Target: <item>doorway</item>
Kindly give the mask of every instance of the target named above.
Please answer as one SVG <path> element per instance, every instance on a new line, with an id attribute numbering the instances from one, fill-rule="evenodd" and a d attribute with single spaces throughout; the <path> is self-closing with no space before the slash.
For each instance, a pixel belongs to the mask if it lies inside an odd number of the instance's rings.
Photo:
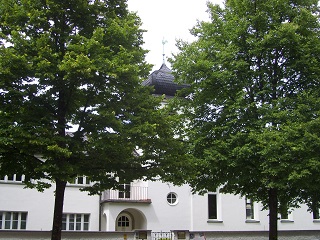
<path id="1" fill-rule="evenodd" d="M 132 231 L 133 229 L 133 220 L 131 215 L 125 212 L 121 212 L 117 218 L 116 227 L 116 231 L 121 231 L 125 232 L 128 231 Z"/>

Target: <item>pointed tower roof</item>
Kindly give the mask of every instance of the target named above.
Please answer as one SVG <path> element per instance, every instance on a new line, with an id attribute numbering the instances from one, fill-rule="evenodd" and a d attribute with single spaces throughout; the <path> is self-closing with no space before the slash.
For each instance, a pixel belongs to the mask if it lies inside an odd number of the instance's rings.
<path id="1" fill-rule="evenodd" d="M 174 96 L 178 90 L 179 90 L 188 86 L 185 84 L 178 84 L 174 82 L 174 77 L 172 73 L 171 69 L 168 68 L 165 63 L 163 63 L 159 70 L 157 70 L 153 72 L 149 75 L 148 79 L 143 82 L 142 85 L 147 86 L 154 86 L 154 94 L 162 95 L 164 94 L 167 96 Z"/>

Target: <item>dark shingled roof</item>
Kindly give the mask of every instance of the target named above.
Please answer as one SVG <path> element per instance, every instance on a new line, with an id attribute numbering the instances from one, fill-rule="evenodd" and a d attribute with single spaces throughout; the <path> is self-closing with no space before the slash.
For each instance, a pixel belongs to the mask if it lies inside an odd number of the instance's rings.
<path id="1" fill-rule="evenodd" d="M 157 70 L 153 72 L 149 75 L 148 79 L 143 82 L 142 85 L 147 86 L 154 86 L 154 94 L 158 94 L 161 95 L 165 94 L 167 96 L 174 96 L 178 90 L 183 89 L 181 88 L 185 88 L 189 85 L 183 84 L 178 84 L 174 82 L 174 76 L 172 75 L 172 71 L 163 63 L 159 70 Z"/>

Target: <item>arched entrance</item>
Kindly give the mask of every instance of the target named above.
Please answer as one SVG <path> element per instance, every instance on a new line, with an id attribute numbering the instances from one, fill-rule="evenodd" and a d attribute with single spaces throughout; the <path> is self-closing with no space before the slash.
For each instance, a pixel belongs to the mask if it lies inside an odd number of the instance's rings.
<path id="1" fill-rule="evenodd" d="M 147 229 L 147 221 L 145 215 L 140 210 L 132 208 L 127 208 L 120 212 L 116 219 L 115 226 L 115 231 L 131 231 L 135 229 Z"/>

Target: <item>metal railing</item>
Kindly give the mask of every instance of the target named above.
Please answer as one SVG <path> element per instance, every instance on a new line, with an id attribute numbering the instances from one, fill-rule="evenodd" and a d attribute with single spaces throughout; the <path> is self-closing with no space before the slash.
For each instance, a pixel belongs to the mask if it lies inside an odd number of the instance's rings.
<path id="1" fill-rule="evenodd" d="M 152 240 L 172 240 L 173 238 L 174 237 L 172 232 L 152 232 L 151 235 Z"/>
<path id="2" fill-rule="evenodd" d="M 148 197 L 148 187 L 132 186 L 130 186 L 130 191 L 113 190 L 113 189 L 108 190 L 104 191 L 101 197 L 102 202 L 103 201 L 112 200 L 116 200 L 120 201 L 123 200 L 140 201 L 144 201 L 149 200 Z"/>

